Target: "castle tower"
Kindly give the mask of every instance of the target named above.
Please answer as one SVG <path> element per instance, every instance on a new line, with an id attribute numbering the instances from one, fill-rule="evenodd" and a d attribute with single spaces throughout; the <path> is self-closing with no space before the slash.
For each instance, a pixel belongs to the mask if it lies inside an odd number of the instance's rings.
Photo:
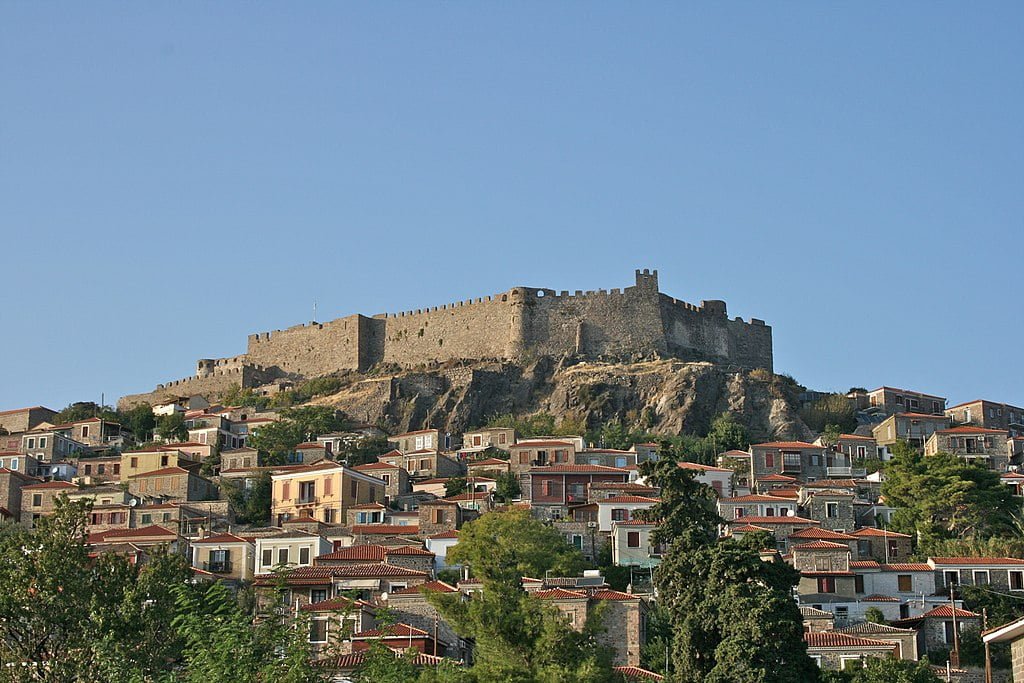
<path id="1" fill-rule="evenodd" d="M 658 272 L 656 269 L 652 271 L 648 269 L 637 269 L 635 272 L 636 287 L 638 288 L 657 293 L 659 291 L 658 278 Z"/>
<path id="2" fill-rule="evenodd" d="M 528 325 L 526 317 L 529 313 L 526 303 L 526 299 L 529 295 L 527 291 L 521 288 L 514 288 L 509 293 L 510 320 L 509 339 L 506 356 L 511 359 L 521 358 L 526 350 Z"/>
<path id="3" fill-rule="evenodd" d="M 216 363 L 216 361 L 212 359 L 199 359 L 197 362 L 197 371 L 196 375 L 201 378 L 213 376 Z"/>

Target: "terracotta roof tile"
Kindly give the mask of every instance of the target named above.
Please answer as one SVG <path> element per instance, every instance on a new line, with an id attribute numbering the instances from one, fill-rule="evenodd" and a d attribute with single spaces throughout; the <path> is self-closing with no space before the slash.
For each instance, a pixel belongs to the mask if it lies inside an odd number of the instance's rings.
<path id="1" fill-rule="evenodd" d="M 804 639 L 809 648 L 869 648 L 890 649 L 894 650 L 897 646 L 894 642 L 862 638 L 836 632 L 808 632 L 804 634 Z"/>

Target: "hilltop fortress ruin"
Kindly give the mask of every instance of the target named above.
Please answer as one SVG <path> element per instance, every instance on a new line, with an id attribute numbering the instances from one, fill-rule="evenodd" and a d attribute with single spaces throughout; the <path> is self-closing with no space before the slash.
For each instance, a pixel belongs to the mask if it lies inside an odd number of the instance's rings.
<path id="1" fill-rule="evenodd" d="M 172 396 L 222 393 L 234 385 L 257 387 L 283 379 L 311 378 L 342 370 L 365 371 L 378 364 L 394 364 L 405 368 L 456 360 L 488 360 L 522 361 L 543 356 L 631 359 L 662 357 L 716 362 L 748 369 L 773 369 L 771 328 L 760 320 L 728 319 L 725 301 L 708 300 L 697 306 L 660 293 L 657 271 L 636 270 L 634 285 L 623 289 L 567 292 L 541 288 L 515 287 L 501 294 L 399 313 L 380 314 L 370 317 L 357 314 L 322 323 L 317 322 L 249 335 L 246 354 L 230 358 L 198 360 L 196 375 L 160 385 L 152 392 L 123 397 L 120 404 L 155 403 Z"/>

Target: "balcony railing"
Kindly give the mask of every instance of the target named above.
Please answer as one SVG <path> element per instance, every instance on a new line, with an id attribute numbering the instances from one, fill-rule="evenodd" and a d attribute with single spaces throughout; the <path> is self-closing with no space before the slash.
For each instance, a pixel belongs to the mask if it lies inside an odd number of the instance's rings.
<path id="1" fill-rule="evenodd" d="M 207 562 L 203 564 L 203 569 L 212 573 L 230 573 L 232 570 L 232 565 L 231 561 L 219 561 L 217 562 Z"/>

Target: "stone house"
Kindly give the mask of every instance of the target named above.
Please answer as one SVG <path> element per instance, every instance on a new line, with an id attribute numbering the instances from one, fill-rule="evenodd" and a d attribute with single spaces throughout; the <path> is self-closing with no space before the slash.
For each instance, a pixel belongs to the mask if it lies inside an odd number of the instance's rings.
<path id="1" fill-rule="evenodd" d="M 439 429 L 423 429 L 388 437 L 388 442 L 403 453 L 410 453 L 418 451 L 431 451 L 436 453 L 442 450 L 450 450 L 452 446 L 450 437 L 443 436 Z"/>
<path id="2" fill-rule="evenodd" d="M 353 545 L 371 544 L 394 545 L 400 545 L 412 543 L 419 543 L 420 535 L 419 525 L 385 524 L 375 525 L 357 525 L 350 528 L 353 535 Z"/>
<path id="3" fill-rule="evenodd" d="M 971 426 L 959 426 L 953 428 L 938 430 L 927 439 L 924 449 L 925 455 L 933 455 L 941 451 L 956 455 L 967 460 L 983 464 L 989 469 L 1004 473 L 1009 463 L 1009 454 L 1007 449 L 1008 431 Z"/>
<path id="4" fill-rule="evenodd" d="M 57 498 L 61 495 L 79 490 L 77 486 L 68 482 L 60 481 L 49 481 L 21 486 L 21 498 L 20 521 L 23 525 L 34 528 L 36 520 L 44 516 L 48 516 L 54 512 Z"/>
<path id="5" fill-rule="evenodd" d="M 223 533 L 194 540 L 191 543 L 191 563 L 194 568 L 211 573 L 222 579 L 241 581 L 251 581 L 255 571 L 255 539 L 248 539 L 229 533 Z"/>
<path id="6" fill-rule="evenodd" d="M 590 485 L 588 501 L 595 503 L 600 500 L 612 497 L 627 495 L 657 498 L 660 494 L 659 488 L 638 482 L 622 481 L 610 481 L 608 482 L 594 482 Z"/>
<path id="7" fill-rule="evenodd" d="M 353 506 L 347 510 L 346 526 L 374 524 L 385 524 L 387 509 L 382 503 L 367 503 Z"/>
<path id="8" fill-rule="evenodd" d="M 865 621 L 835 630 L 840 633 L 857 637 L 890 642 L 897 646 L 896 656 L 903 660 L 914 661 L 919 660 L 917 645 L 917 633 L 914 629 L 902 628 L 889 625 Z"/>
<path id="9" fill-rule="evenodd" d="M 379 462 L 406 470 L 410 478 L 429 478 L 458 476 L 462 474 L 462 467 L 459 462 L 435 450 L 423 450 L 404 452 L 393 451 L 378 457 Z"/>
<path id="10" fill-rule="evenodd" d="M 830 612 L 822 610 L 809 606 L 801 606 L 799 607 L 804 627 L 804 631 L 818 633 L 832 631 L 834 624 L 834 615 Z"/>
<path id="11" fill-rule="evenodd" d="M 1024 682 L 1024 618 L 1022 618 L 1001 626 L 990 629 L 983 633 L 983 640 L 986 644 L 1003 643 L 1010 643 L 1012 679 L 1014 683 Z"/>
<path id="12" fill-rule="evenodd" d="M 853 434 L 841 434 L 832 449 L 844 454 L 853 464 L 855 468 L 857 463 L 867 459 L 873 459 L 878 457 L 878 453 L 877 442 L 873 436 L 869 436 Z M 851 476 L 852 472 L 848 474 L 839 476 Z"/>
<path id="13" fill-rule="evenodd" d="M 469 659 L 471 649 L 468 644 L 436 610 L 427 599 L 426 594 L 431 592 L 440 593 L 455 593 L 459 591 L 454 587 L 441 581 L 431 581 L 417 586 L 398 590 L 388 595 L 387 607 L 391 614 L 400 622 L 430 633 L 437 632 L 439 641 L 445 644 L 445 655 L 465 661 Z"/>
<path id="14" fill-rule="evenodd" d="M 623 468 L 631 467 L 637 465 L 637 453 L 634 451 L 630 451 L 611 449 L 595 449 L 594 448 L 577 451 L 574 456 L 574 462 L 578 464 L 601 465 L 610 467 Z"/>
<path id="15" fill-rule="evenodd" d="M 510 472 L 510 464 L 508 460 L 504 460 L 497 458 L 487 458 L 482 460 L 470 461 L 466 463 L 467 477 L 488 477 L 493 478 L 500 474 L 504 474 Z"/>
<path id="16" fill-rule="evenodd" d="M 236 449 L 229 449 L 221 451 L 221 457 L 220 472 L 222 476 L 229 472 L 237 470 L 246 470 L 260 466 L 260 460 L 258 450 L 251 448 L 245 447 Z"/>
<path id="17" fill-rule="evenodd" d="M 577 449 L 572 440 L 531 441 L 523 441 L 509 448 L 510 456 L 510 470 L 519 473 L 525 473 L 535 468 L 555 465 L 562 466 L 576 463 L 576 455 Z"/>
<path id="18" fill-rule="evenodd" d="M 83 483 L 97 484 L 108 483 L 118 483 L 122 481 L 121 464 L 122 460 L 120 455 L 110 455 L 108 456 L 84 457 L 77 460 L 77 475 L 81 478 Z"/>
<path id="19" fill-rule="evenodd" d="M 613 664 L 638 666 L 640 662 L 640 651 L 645 641 L 646 605 L 638 595 L 606 589 L 588 590 L 567 590 L 562 587 L 533 591 L 534 597 L 549 602 L 565 616 L 571 628 L 581 630 L 586 623 L 592 607 L 600 603 L 605 604 L 602 624 L 604 628 L 598 639 L 599 643 L 613 650 Z"/>
<path id="20" fill-rule="evenodd" d="M 943 415 L 934 415 L 919 413 L 900 412 L 891 415 L 872 429 L 873 435 L 879 447 L 890 447 L 900 440 L 906 441 L 912 446 L 922 450 L 926 441 L 935 432 L 948 427 L 949 419 Z"/>
<path id="21" fill-rule="evenodd" d="M 253 580 L 262 601 L 269 599 L 287 600 L 288 604 L 301 606 L 318 603 L 347 593 L 346 597 L 371 601 L 380 599 L 383 593 L 389 594 L 402 589 L 420 585 L 431 579 L 427 573 L 383 563 L 372 563 L 363 565 L 315 566 L 297 567 L 278 576 L 271 574 L 258 574 Z M 283 594 L 277 594 L 278 583 L 283 580 Z"/>
<path id="22" fill-rule="evenodd" d="M 987 585 L 998 591 L 1024 591 L 1024 559 L 988 557 L 928 557 L 928 564 L 933 568 L 937 588 L 948 592 L 949 588 L 963 585 L 978 586 Z"/>
<path id="23" fill-rule="evenodd" d="M 488 491 L 475 490 L 473 491 L 466 491 L 462 493 L 445 497 L 444 500 L 457 503 L 462 509 L 465 520 L 468 521 L 484 513 L 488 512 L 494 508 L 494 496 Z"/>
<path id="24" fill-rule="evenodd" d="M 868 402 L 871 407 L 880 408 L 885 415 L 891 415 L 903 412 L 911 412 L 935 415 L 944 415 L 946 403 L 945 398 L 914 391 L 883 386 L 868 392 Z"/>
<path id="25" fill-rule="evenodd" d="M 962 638 L 964 632 L 970 629 L 981 630 L 982 615 L 944 603 L 917 617 L 895 621 L 892 625 L 901 628 L 912 628 L 918 632 L 917 645 L 919 653 L 926 654 L 935 660 L 934 653 L 941 653 L 952 649 L 957 639 Z"/>
<path id="26" fill-rule="evenodd" d="M 679 462 L 679 467 L 695 472 L 697 481 L 713 488 L 720 498 L 729 498 L 739 495 L 736 491 L 734 485 L 735 472 L 731 469 L 688 462 Z"/>
<path id="27" fill-rule="evenodd" d="M 225 415 L 201 413 L 193 415 L 186 414 L 185 424 L 188 431 L 188 441 L 214 446 L 225 449 L 232 449 L 244 446 L 244 442 L 239 439 L 237 434 L 232 431 L 231 422 Z"/>
<path id="28" fill-rule="evenodd" d="M 300 610 L 310 618 L 309 642 L 311 651 L 315 657 L 320 651 L 329 650 L 331 645 L 347 639 L 354 634 L 372 629 L 376 624 L 377 609 L 371 604 L 361 600 L 354 600 L 341 596 L 302 606 Z"/>
<path id="29" fill-rule="evenodd" d="M 792 441 L 790 442 L 771 442 L 751 445 L 750 450 L 754 479 L 758 479 L 771 474 L 783 474 L 807 481 L 828 478 L 828 455 L 829 449 L 805 442 Z"/>
<path id="30" fill-rule="evenodd" d="M 462 440 L 463 448 L 496 448 L 507 451 L 510 447 L 516 443 L 516 433 L 513 428 L 499 427 L 490 427 L 464 433 Z"/>
<path id="31" fill-rule="evenodd" d="M 30 477 L 19 471 L 6 468 L 0 468 L 0 518 L 21 520 L 23 488 L 31 485 L 40 483 L 38 479 Z M 28 495 L 32 496 L 30 491 Z"/>
<path id="32" fill-rule="evenodd" d="M 440 657 L 447 656 L 447 644 L 430 634 L 431 632 L 402 623 L 395 623 L 383 627 L 354 634 L 350 637 L 352 652 L 357 653 L 367 651 L 373 642 L 380 642 L 393 650 L 410 649 L 418 652 Z"/>
<path id="33" fill-rule="evenodd" d="M 850 569 L 850 550 L 848 544 L 826 541 L 813 541 L 792 545 L 792 564 L 801 574 L 798 586 L 801 604 L 810 604 L 840 602 L 855 600 L 857 596 L 856 590 L 855 575 Z"/>
<path id="34" fill-rule="evenodd" d="M 31 477 L 38 477 L 39 462 L 35 457 L 16 451 L 0 451 L 0 468 L 7 469 L 24 474 Z"/>
<path id="35" fill-rule="evenodd" d="M 559 519 L 566 516 L 569 506 L 576 503 L 584 503 L 590 499 L 589 486 L 598 482 L 626 482 L 630 479 L 628 470 L 594 465 L 584 465 L 566 464 L 532 468 L 527 474 L 528 485 L 524 487 L 524 498 L 528 497 L 535 517 Z"/>
<path id="36" fill-rule="evenodd" d="M 902 561 L 910 556 L 912 552 L 912 536 L 873 527 L 865 527 L 849 533 L 857 539 L 857 558 L 862 559 L 873 559 L 879 562 L 887 563 L 897 561 Z"/>
<path id="37" fill-rule="evenodd" d="M 11 434 L 15 434 L 29 431 L 43 423 L 52 423 L 58 412 L 41 406 L 35 406 L 27 408 L 0 411 L 0 428 Z"/>
<path id="38" fill-rule="evenodd" d="M 552 521 L 552 526 L 561 533 L 567 544 L 572 546 L 579 550 L 587 561 L 596 563 L 606 545 L 609 541 L 609 535 L 605 533 L 599 533 L 596 521 L 582 518 L 578 513 L 579 508 L 572 510 L 569 518 L 558 519 Z"/>
<path id="39" fill-rule="evenodd" d="M 856 525 L 855 521 L 854 494 L 846 489 L 836 489 L 806 488 L 801 490 L 801 511 L 804 516 L 821 522 L 821 527 L 825 529 L 842 532 L 854 529 Z"/>
<path id="40" fill-rule="evenodd" d="M 778 517 L 780 516 L 767 517 L 743 516 L 742 518 L 728 521 L 729 530 L 731 534 L 737 527 L 752 526 L 769 529 L 775 535 L 778 550 L 785 552 L 789 546 L 789 536 L 797 531 L 820 526 L 820 522 L 797 516 Z"/>
<path id="41" fill-rule="evenodd" d="M 20 452 L 30 455 L 40 462 L 45 463 L 66 460 L 87 449 L 88 445 L 72 440 L 62 431 L 57 429 L 44 427 L 31 430 L 21 434 Z"/>
<path id="42" fill-rule="evenodd" d="M 464 512 L 461 506 L 456 502 L 440 499 L 420 503 L 418 532 L 424 536 L 429 536 L 448 531 L 458 530 L 462 526 Z"/>
<path id="43" fill-rule="evenodd" d="M 846 606 L 847 615 L 855 620 L 865 618 L 866 611 L 870 606 L 879 609 L 888 620 L 892 620 L 917 616 L 942 603 L 946 598 L 934 595 L 936 586 L 934 574 L 926 563 L 880 563 L 874 560 L 857 560 L 850 562 L 850 568 L 855 574 L 855 587 L 856 601 Z"/>
<path id="44" fill-rule="evenodd" d="M 358 472 L 380 479 L 384 482 L 385 501 L 393 501 L 400 496 L 411 492 L 411 486 L 408 472 L 399 466 L 380 461 L 356 466 L 352 468 Z"/>
<path id="45" fill-rule="evenodd" d="M 171 500 L 186 501 L 202 501 L 216 499 L 218 494 L 217 487 L 212 481 L 200 476 L 196 472 L 173 466 L 136 475 L 128 480 L 129 492 L 141 498 L 154 499 L 163 502 Z"/>
<path id="46" fill-rule="evenodd" d="M 729 498 L 720 498 L 717 502 L 719 514 L 725 519 L 729 520 L 738 519 L 748 516 L 758 517 L 773 516 L 785 517 L 796 515 L 797 501 L 770 495 L 750 494 Z"/>
<path id="47" fill-rule="evenodd" d="M 854 554 L 850 557 L 856 557 L 855 553 L 858 551 L 858 542 L 856 537 L 850 534 L 822 528 L 818 526 L 798 530 L 789 535 L 789 542 L 794 545 L 807 542 L 820 540 L 846 544 Z"/>
<path id="48" fill-rule="evenodd" d="M 984 400 L 976 400 L 963 403 L 946 409 L 945 413 L 953 425 L 969 425 L 1010 432 L 1011 437 L 1024 435 L 1024 408 L 1017 407 L 1009 404 Z"/>
<path id="49" fill-rule="evenodd" d="M 808 632 L 803 635 L 807 646 L 807 653 L 816 663 L 821 670 L 850 670 L 863 667 L 863 660 L 867 657 L 885 658 L 897 655 L 898 645 L 889 641 L 860 637 L 838 632 Z"/>
<path id="50" fill-rule="evenodd" d="M 122 445 L 123 439 L 122 426 L 116 422 L 95 417 L 55 426 L 51 428 L 66 438 L 91 448 L 105 448 Z"/>
<path id="51" fill-rule="evenodd" d="M 291 518 L 309 516 L 328 524 L 337 524 L 346 519 L 348 510 L 351 506 L 367 503 L 382 502 L 384 498 L 384 486 L 382 480 L 372 477 L 341 464 L 329 460 L 272 474 L 272 518 L 278 525 Z"/>

